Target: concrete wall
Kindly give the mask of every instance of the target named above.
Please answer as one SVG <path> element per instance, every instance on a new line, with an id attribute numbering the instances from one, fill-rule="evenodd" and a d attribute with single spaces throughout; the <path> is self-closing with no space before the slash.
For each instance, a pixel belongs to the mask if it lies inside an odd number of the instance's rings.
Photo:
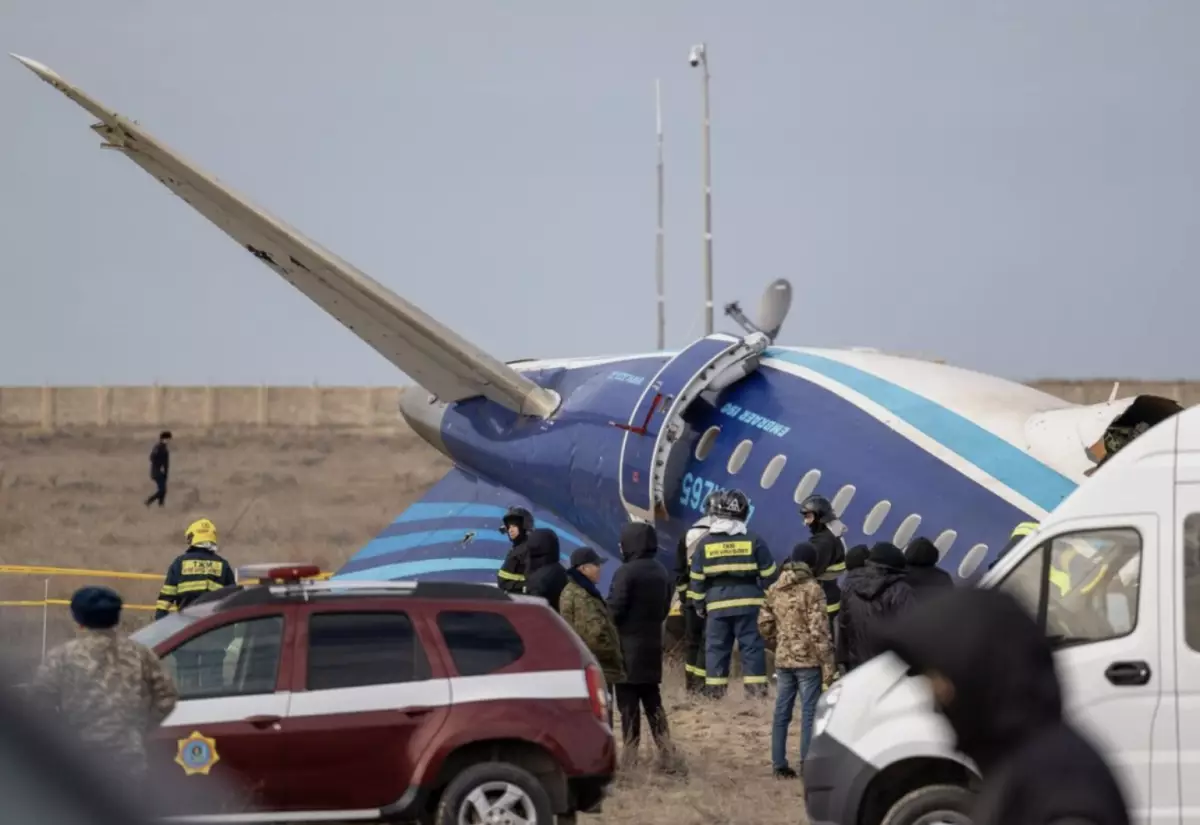
<path id="1" fill-rule="evenodd" d="M 402 387 L 242 386 L 116 386 L 112 387 L 0 387 L 0 427 L 51 430 L 78 427 L 180 428 L 301 427 L 383 429 L 400 425 L 398 406 Z M 1094 403 L 1106 400 L 1112 390 L 1113 380 L 1072 381 L 1048 379 L 1028 383 L 1044 391 L 1076 403 Z M 1121 381 L 1118 395 L 1123 397 L 1141 393 L 1164 395 L 1189 406 L 1200 403 L 1200 382 L 1161 382 Z"/>
<path id="2" fill-rule="evenodd" d="M 337 387 L 211 386 L 189 387 L 149 386 L 123 386 L 119 387 L 0 387 L 0 427 L 31 428 L 49 430 L 77 427 L 161 427 L 185 429 L 256 427 L 305 427 L 371 429 L 395 427 L 400 424 L 398 409 L 401 387 Z"/>

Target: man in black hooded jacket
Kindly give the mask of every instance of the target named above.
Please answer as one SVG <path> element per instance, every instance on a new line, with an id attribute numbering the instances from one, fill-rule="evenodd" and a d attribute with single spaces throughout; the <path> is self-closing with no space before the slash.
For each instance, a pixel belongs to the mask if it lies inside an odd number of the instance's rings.
<path id="1" fill-rule="evenodd" d="M 1063 718 L 1061 693 L 1050 646 L 1042 631 L 1016 599 L 1001 591 L 952 588 L 922 603 L 899 619 L 883 633 L 883 648 L 894 652 L 916 670 L 929 677 L 938 708 L 953 728 L 959 749 L 979 766 L 984 783 L 971 814 L 974 825 L 1128 825 L 1128 807 L 1112 772 L 1091 743 Z"/>
<path id="2" fill-rule="evenodd" d="M 560 548 L 557 534 L 552 530 L 545 528 L 537 528 L 529 532 L 526 544 L 526 552 L 528 565 L 525 583 L 525 594 L 545 599 L 555 611 L 559 613 L 559 598 L 568 581 L 566 571 L 560 563 Z"/>
<path id="3" fill-rule="evenodd" d="M 937 566 L 939 559 L 939 551 L 932 541 L 924 537 L 915 537 L 904 551 L 906 562 L 907 580 L 918 596 L 928 595 L 942 588 L 955 586 L 949 573 Z"/>
<path id="4" fill-rule="evenodd" d="M 811 533 L 811 537 L 808 542 L 818 550 L 818 561 L 812 572 L 821 584 L 825 594 L 830 624 L 831 637 L 836 638 L 838 624 L 837 615 L 841 609 L 842 587 L 837 580 L 846 570 L 845 545 L 829 526 L 837 517 L 831 502 L 821 495 L 811 495 L 802 502 L 800 509 L 803 518 Z"/>
<path id="5" fill-rule="evenodd" d="M 522 507 L 510 507 L 503 518 L 500 530 L 509 538 L 511 546 L 497 575 L 497 582 L 500 589 L 512 593 L 521 593 L 525 591 L 528 560 L 526 544 L 529 534 L 534 528 L 534 519 L 530 511 Z"/>
<path id="6" fill-rule="evenodd" d="M 659 754 L 660 765 L 668 770 L 681 768 L 670 737 L 666 713 L 661 696 L 663 645 L 663 625 L 669 613 L 673 590 L 671 576 L 657 558 L 658 544 L 657 533 L 652 525 L 640 522 L 628 522 L 622 528 L 619 541 L 623 564 L 615 573 L 610 587 L 608 605 L 619 634 L 625 667 L 625 680 L 616 686 L 616 700 L 620 712 L 624 747 L 621 757 L 627 766 L 636 760 L 640 739 L 640 710 L 644 710 Z"/>
<path id="7" fill-rule="evenodd" d="M 866 563 L 858 575 L 848 576 L 843 588 L 842 607 L 838 615 L 838 632 L 835 638 L 836 662 L 848 671 L 879 654 L 878 630 L 892 618 L 910 607 L 914 602 L 914 591 L 906 579 L 904 553 L 892 543 L 880 542 L 872 547 Z"/>

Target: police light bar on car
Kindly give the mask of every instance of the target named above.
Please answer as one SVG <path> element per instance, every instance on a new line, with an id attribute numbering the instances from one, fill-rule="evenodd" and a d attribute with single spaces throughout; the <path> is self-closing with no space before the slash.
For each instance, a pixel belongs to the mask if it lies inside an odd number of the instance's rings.
<path id="1" fill-rule="evenodd" d="M 260 583 L 297 583 L 305 579 L 313 579 L 321 576 L 321 571 L 318 565 L 298 563 L 270 563 L 241 566 L 236 572 L 238 582 L 256 581 Z"/>

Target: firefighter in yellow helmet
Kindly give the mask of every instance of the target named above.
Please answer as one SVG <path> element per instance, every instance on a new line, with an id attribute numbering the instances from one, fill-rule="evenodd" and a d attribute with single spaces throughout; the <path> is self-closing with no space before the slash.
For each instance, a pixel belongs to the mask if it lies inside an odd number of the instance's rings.
<path id="1" fill-rule="evenodd" d="M 212 520 L 203 517 L 189 525 L 185 532 L 187 550 L 172 561 L 157 599 L 155 619 L 161 618 L 171 612 L 182 609 L 205 593 L 235 584 L 235 576 L 232 566 L 218 554 L 217 532 Z"/>

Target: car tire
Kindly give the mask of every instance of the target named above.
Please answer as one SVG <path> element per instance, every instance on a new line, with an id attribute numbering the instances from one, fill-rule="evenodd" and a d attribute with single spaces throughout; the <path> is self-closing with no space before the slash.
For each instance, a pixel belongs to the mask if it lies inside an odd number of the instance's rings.
<path id="1" fill-rule="evenodd" d="M 516 794 L 517 798 L 507 807 L 535 825 L 554 825 L 554 813 L 549 795 L 540 781 L 525 769 L 508 763 L 487 762 L 473 765 L 459 773 L 449 784 L 441 796 L 435 825 L 481 825 L 487 822 L 477 804 L 472 804 L 471 797 L 481 791 L 488 802 L 494 804 L 502 802 L 505 797 Z"/>
<path id="2" fill-rule="evenodd" d="M 975 795 L 961 786 L 944 784 L 923 787 L 908 793 L 891 806 L 879 825 L 932 825 L 936 823 L 949 823 L 953 825 L 972 825 L 969 814 Z"/>

